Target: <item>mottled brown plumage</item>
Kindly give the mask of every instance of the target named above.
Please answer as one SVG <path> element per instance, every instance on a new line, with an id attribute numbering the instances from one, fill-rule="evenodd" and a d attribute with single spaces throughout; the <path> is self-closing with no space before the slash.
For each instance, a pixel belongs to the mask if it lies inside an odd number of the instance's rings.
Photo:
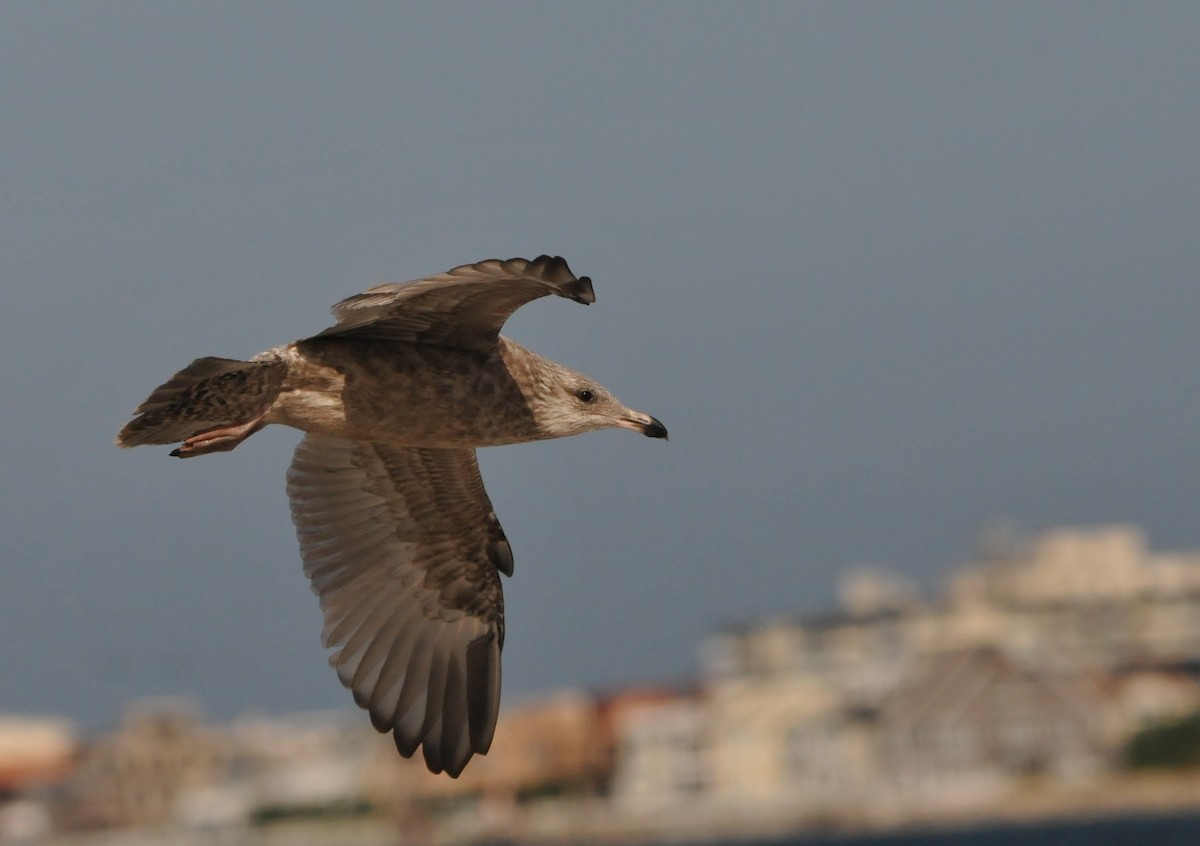
<path id="1" fill-rule="evenodd" d="M 323 644 L 335 649 L 330 662 L 379 731 L 392 731 L 398 749 L 406 757 L 421 747 L 429 769 L 458 776 L 472 755 L 489 749 L 498 713 L 504 621 L 500 573 L 512 575 L 513 554 L 480 479 L 474 448 L 560 437 L 615 425 L 665 439 L 667 430 L 654 418 L 621 405 L 608 391 L 583 375 L 548 360 L 497 334 L 505 321 L 521 304 L 552 293 L 587 304 L 595 301 L 590 279 L 573 275 L 562 258 L 545 256 L 534 259 L 489 260 L 409 283 L 379 286 L 334 305 L 336 325 L 315 336 L 266 351 L 248 362 L 214 358 L 198 359 L 150 395 L 116 438 L 119 445 L 183 443 L 171 454 L 186 457 L 233 449 L 262 426 L 276 422 L 306 431 L 288 473 L 288 489 L 305 567 L 324 614 Z"/>

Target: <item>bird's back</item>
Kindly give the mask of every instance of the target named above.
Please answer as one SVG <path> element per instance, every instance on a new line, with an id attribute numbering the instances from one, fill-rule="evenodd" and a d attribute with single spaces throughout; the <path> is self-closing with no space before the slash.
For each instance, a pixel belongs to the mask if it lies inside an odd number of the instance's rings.
<path id="1" fill-rule="evenodd" d="M 267 420 L 321 435 L 413 446 L 471 448 L 534 440 L 546 437 L 538 428 L 524 387 L 516 380 L 499 348 L 490 354 L 475 350 L 365 338 L 332 337 L 310 338 L 273 351 L 287 366 L 287 377 Z M 534 355 L 521 348 L 525 357 Z"/>

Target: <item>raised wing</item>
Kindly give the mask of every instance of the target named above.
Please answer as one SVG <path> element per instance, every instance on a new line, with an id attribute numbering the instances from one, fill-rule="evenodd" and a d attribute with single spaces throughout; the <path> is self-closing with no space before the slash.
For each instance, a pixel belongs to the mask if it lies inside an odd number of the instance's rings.
<path id="1" fill-rule="evenodd" d="M 506 261 L 492 259 L 455 268 L 445 273 L 407 283 L 383 284 L 339 302 L 332 308 L 338 324 L 316 336 L 346 335 L 475 348 L 494 347 L 501 326 L 519 306 L 552 293 L 589 305 L 595 298 L 590 278 L 574 276 L 563 258 L 543 255 L 531 261 L 515 257 Z"/>
<path id="2" fill-rule="evenodd" d="M 428 769 L 457 777 L 473 754 L 488 751 L 498 715 L 504 626 L 500 572 L 512 575 L 512 554 L 484 489 L 473 450 L 401 448 L 308 434 L 298 446 L 288 475 L 288 490 L 306 571 L 324 613 L 323 645 L 337 649 L 329 661 L 380 732 L 392 731 L 398 751 L 408 758 L 422 745 Z"/>

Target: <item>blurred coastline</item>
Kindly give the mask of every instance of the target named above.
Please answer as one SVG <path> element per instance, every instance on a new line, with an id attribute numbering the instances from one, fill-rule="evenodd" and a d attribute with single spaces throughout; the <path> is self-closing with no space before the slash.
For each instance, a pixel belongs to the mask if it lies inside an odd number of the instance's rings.
<path id="1" fill-rule="evenodd" d="M 597 693 L 567 690 L 507 706 L 489 756 L 474 760 L 459 779 L 430 775 L 419 760 L 406 761 L 354 711 L 244 717 L 220 725 L 208 721 L 187 701 L 132 702 L 115 731 L 82 736 L 68 721 L 36 716 L 0 718 L 0 843 L 65 844 L 167 843 L 294 844 L 700 842 L 952 829 L 989 824 L 1200 813 L 1200 551 L 1157 552 L 1134 525 L 1052 529 L 1038 533 L 988 532 L 972 562 L 952 573 L 932 599 L 892 574 L 848 573 L 837 610 L 815 616 L 776 615 L 715 629 L 699 646 L 700 672 L 688 685 L 642 686 Z"/>

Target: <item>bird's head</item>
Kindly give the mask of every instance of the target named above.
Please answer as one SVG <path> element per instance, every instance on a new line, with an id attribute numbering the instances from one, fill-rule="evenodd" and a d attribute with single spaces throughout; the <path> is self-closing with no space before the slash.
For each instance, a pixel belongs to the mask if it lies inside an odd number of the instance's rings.
<path id="1" fill-rule="evenodd" d="M 535 414 L 542 429 L 551 437 L 562 437 L 605 428 L 626 428 L 652 438 L 668 439 L 667 430 L 660 421 L 651 415 L 626 407 L 609 391 L 594 380 L 557 364 L 542 384 L 542 390 Z"/>

